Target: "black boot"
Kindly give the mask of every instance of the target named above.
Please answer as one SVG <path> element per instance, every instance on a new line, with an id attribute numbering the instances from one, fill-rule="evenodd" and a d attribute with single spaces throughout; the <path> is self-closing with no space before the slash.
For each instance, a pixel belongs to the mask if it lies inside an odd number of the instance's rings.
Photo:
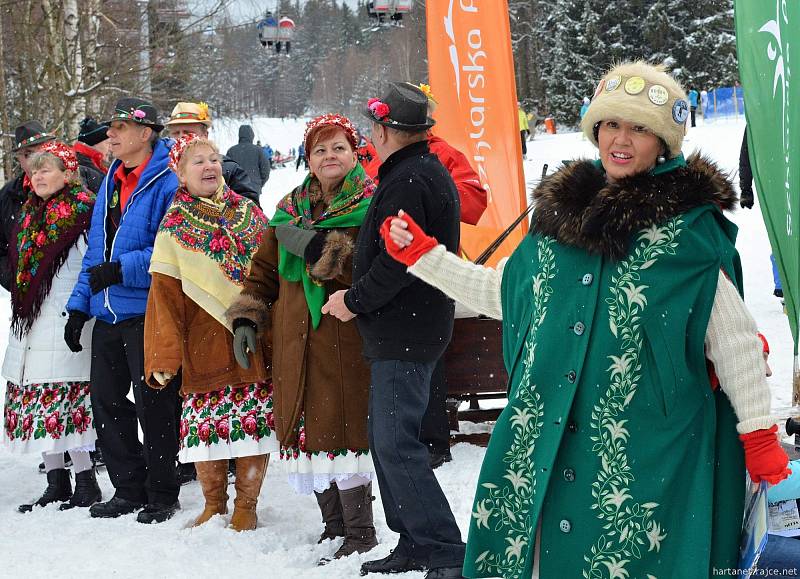
<path id="1" fill-rule="evenodd" d="M 43 494 L 38 500 L 31 504 L 25 504 L 18 507 L 18 511 L 22 513 L 31 512 L 34 506 L 42 506 L 55 502 L 61 502 L 69 500 L 72 494 L 72 489 L 69 471 L 63 468 L 58 469 L 54 469 L 46 473 L 48 484 Z"/>
<path id="2" fill-rule="evenodd" d="M 342 505 L 340 499 L 339 491 L 335 482 L 332 482 L 330 487 L 322 493 L 315 493 L 322 516 L 325 527 L 317 543 L 319 544 L 326 540 L 332 540 L 338 537 L 344 537 L 344 531 L 342 509 Z"/>
<path id="3" fill-rule="evenodd" d="M 94 468 L 97 469 L 105 466 L 105 460 L 101 448 L 96 442 L 95 447 L 95 451 L 91 451 L 90 455 L 92 462 Z"/>
<path id="4" fill-rule="evenodd" d="M 409 557 L 397 550 L 393 550 L 388 556 L 378 560 L 367 561 L 361 565 L 360 574 L 363 576 L 372 573 L 390 574 L 399 573 L 404 573 L 410 571 L 423 571 L 427 569 L 426 565 Z"/>
<path id="5" fill-rule="evenodd" d="M 180 503 L 176 500 L 173 504 L 155 503 L 149 503 L 137 514 L 137 522 L 145 524 L 160 523 L 164 522 L 169 519 L 181 508 Z"/>
<path id="6" fill-rule="evenodd" d="M 75 474 L 75 489 L 70 500 L 59 507 L 60 510 L 67 510 L 76 507 L 88 507 L 102 500 L 102 494 L 96 478 L 94 468 L 89 469 Z"/>
<path id="7" fill-rule="evenodd" d="M 177 480 L 180 485 L 185 485 L 197 479 L 197 474 L 194 463 L 182 463 L 178 462 L 176 472 Z"/>
<path id="8" fill-rule="evenodd" d="M 372 504 L 374 498 L 371 493 L 371 483 L 346 490 L 339 490 L 345 531 L 345 540 L 341 546 L 334 555 L 335 560 L 355 553 L 366 553 L 378 545 L 375 533 Z"/>
<path id="9" fill-rule="evenodd" d="M 109 501 L 96 503 L 89 508 L 90 516 L 94 518 L 114 518 L 132 513 L 141 509 L 144 507 L 144 503 L 128 500 L 120 497 L 114 496 Z"/>

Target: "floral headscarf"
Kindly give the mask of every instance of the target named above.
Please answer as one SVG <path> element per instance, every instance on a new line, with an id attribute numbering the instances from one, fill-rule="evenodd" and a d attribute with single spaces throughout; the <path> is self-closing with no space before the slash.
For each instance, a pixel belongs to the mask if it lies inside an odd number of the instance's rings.
<path id="1" fill-rule="evenodd" d="M 67 185 L 60 191 L 45 200 L 31 193 L 22 207 L 15 232 L 11 238 L 17 242 L 10 244 L 9 260 L 15 269 L 15 279 L 12 285 L 12 329 L 18 336 L 22 336 L 29 331 L 50 291 L 54 277 L 68 258 L 71 249 L 88 228 L 95 199 L 94 194 L 84 190 L 80 183 Z M 77 160 L 71 149 L 63 143 L 49 142 L 42 146 L 41 151 L 56 155 L 69 171 L 77 171 Z"/>

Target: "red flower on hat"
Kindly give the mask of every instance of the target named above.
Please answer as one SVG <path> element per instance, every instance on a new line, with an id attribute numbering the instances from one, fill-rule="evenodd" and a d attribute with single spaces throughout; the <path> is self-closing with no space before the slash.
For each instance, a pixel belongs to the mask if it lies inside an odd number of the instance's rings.
<path id="1" fill-rule="evenodd" d="M 137 119 L 143 119 L 146 117 L 146 113 L 140 109 L 137 109 L 133 111 L 133 117 Z"/>
<path id="2" fill-rule="evenodd" d="M 384 103 L 377 98 L 371 98 L 368 102 L 367 106 L 370 111 L 375 118 L 380 121 L 385 119 L 389 116 L 390 112 L 390 107 L 385 103 Z"/>

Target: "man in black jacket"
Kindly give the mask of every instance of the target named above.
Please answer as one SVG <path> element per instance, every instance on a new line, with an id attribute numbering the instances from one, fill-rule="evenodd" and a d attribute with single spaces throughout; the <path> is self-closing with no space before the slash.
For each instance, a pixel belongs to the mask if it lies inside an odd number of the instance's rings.
<path id="1" fill-rule="evenodd" d="M 415 86 L 393 83 L 386 97 L 378 101 L 372 100 L 365 114 L 372 122 L 372 141 L 383 163 L 379 170 L 379 185 L 360 230 L 353 259 L 353 287 L 332 294 L 322 311 L 345 321 L 356 318 L 363 341 L 364 354 L 372 367 L 369 412 L 369 434 L 370 446 L 388 526 L 401 535 L 397 546 L 387 558 L 362 564 L 362 573 L 395 573 L 429 568 L 427 579 L 460 577 L 466 548 L 446 498 L 430 466 L 427 448 L 419 439 L 420 425 L 428 403 L 432 370 L 450 342 L 453 326 L 454 303 L 439 291 L 408 274 L 405 267 L 388 256 L 379 234 L 382 223 L 402 209 L 420 221 L 423 229 L 453 252 L 458 248 L 460 212 L 457 189 L 448 172 L 435 155 L 429 152 L 426 132 L 435 122 L 427 116 L 427 97 Z"/>
<path id="2" fill-rule="evenodd" d="M 239 128 L 239 140 L 238 144 L 232 147 L 227 151 L 227 155 L 241 166 L 247 173 L 253 183 L 257 185 L 260 191 L 266 183 L 269 178 L 270 170 L 270 165 L 262 147 L 258 146 L 253 143 L 255 136 L 254 132 L 251 126 L 242 124 Z"/>
<path id="3" fill-rule="evenodd" d="M 212 122 L 208 106 L 204 103 L 178 102 L 174 108 L 170 117 L 165 126 L 171 138 L 176 139 L 187 134 L 196 134 L 207 139 Z M 260 188 L 253 182 L 248 174 L 238 163 L 224 155 L 222 161 L 223 177 L 228 187 L 237 193 L 253 201 L 260 207 Z"/>

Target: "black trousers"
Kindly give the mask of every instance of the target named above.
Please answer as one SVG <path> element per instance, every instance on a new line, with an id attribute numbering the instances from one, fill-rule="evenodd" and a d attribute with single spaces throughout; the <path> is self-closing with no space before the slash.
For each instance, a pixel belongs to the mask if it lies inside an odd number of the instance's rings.
<path id="1" fill-rule="evenodd" d="M 372 360 L 368 426 L 369 444 L 378 481 L 387 525 L 400 536 L 397 550 L 433 568 L 463 566 L 465 545 L 447 500 L 430 466 L 427 449 L 419 440 L 420 423 L 427 406 L 434 363 L 427 363 L 391 360 Z"/>
<path id="2" fill-rule="evenodd" d="M 691 128 L 696 126 L 696 111 L 697 107 L 690 107 L 691 124 Z"/>
<path id="3" fill-rule="evenodd" d="M 91 400 L 95 416 L 95 424 L 103 450 L 108 472 L 117 496 L 131 501 L 170 504 L 177 500 L 179 492 L 175 461 L 178 450 L 177 408 L 180 404 L 178 394 L 179 382 L 176 378 L 164 389 L 156 390 L 144 383 L 144 317 L 140 316 L 115 324 L 96 321 L 92 337 Z M 126 398 L 132 383 L 135 403 Z M 138 424 L 143 430 L 143 445 L 138 439 Z"/>
<path id="4" fill-rule="evenodd" d="M 520 132 L 521 140 L 522 154 L 525 155 L 527 154 L 527 132 L 523 130 L 521 131 Z"/>
<path id="5" fill-rule="evenodd" d="M 447 398 L 447 386 L 445 378 L 444 362 L 443 357 L 438 360 L 431 376 L 430 395 L 427 408 L 422 420 L 420 434 L 420 441 L 426 445 L 430 453 L 437 454 L 450 454 L 450 433 L 446 402 Z"/>

